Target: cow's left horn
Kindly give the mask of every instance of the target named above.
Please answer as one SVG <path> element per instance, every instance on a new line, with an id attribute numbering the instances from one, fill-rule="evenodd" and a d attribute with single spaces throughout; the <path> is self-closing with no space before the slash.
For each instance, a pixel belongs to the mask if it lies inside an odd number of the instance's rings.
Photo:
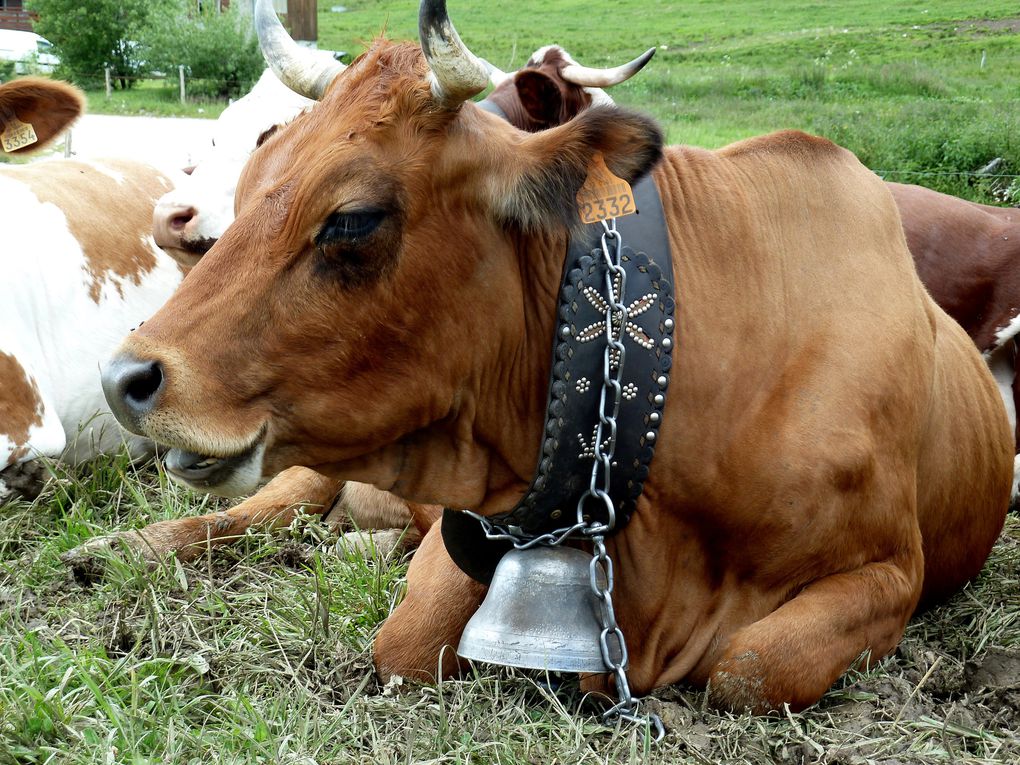
<path id="1" fill-rule="evenodd" d="M 560 74 L 563 79 L 578 86 L 604 88 L 619 84 L 630 78 L 644 67 L 654 54 L 655 50 L 654 46 L 638 57 L 626 64 L 617 67 L 602 69 L 586 67 L 575 63 L 568 64 L 560 70 Z"/>
<path id="2" fill-rule="evenodd" d="M 448 16 L 445 0 L 421 0 L 419 12 L 419 31 L 422 48 L 431 71 L 430 77 L 432 93 L 439 102 L 451 108 L 483 91 L 489 82 L 489 69 L 484 62 L 473 54 L 462 41 Z"/>
<path id="3" fill-rule="evenodd" d="M 347 67 L 341 63 L 327 58 L 297 44 L 290 36 L 278 18 L 272 4 L 272 0 L 257 0 L 255 11 L 255 26 L 264 58 L 277 77 L 294 92 L 314 100 L 319 100 L 333 79 Z"/>

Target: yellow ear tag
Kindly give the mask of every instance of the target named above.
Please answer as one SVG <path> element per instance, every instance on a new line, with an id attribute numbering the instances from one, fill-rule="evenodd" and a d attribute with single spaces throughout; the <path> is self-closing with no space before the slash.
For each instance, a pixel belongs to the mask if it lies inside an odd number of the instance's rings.
<path id="1" fill-rule="evenodd" d="M 592 158 L 587 178 L 577 194 L 576 198 L 581 221 L 587 224 L 635 213 L 636 209 L 630 184 L 612 173 L 608 168 L 601 152 L 596 152 Z"/>
<path id="2" fill-rule="evenodd" d="M 38 139 L 37 135 L 32 125 L 28 123 L 24 123 L 15 118 L 8 122 L 6 128 L 0 136 L 0 142 L 6 152 L 11 153 L 17 150 L 22 149 L 36 143 Z"/>

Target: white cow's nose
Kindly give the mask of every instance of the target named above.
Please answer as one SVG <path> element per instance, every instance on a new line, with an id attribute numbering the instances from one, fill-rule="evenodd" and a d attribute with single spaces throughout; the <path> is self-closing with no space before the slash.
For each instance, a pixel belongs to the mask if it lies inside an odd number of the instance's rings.
<path id="1" fill-rule="evenodd" d="M 157 245 L 166 248 L 179 248 L 187 234 L 197 226 L 198 212 L 194 206 L 186 206 L 178 204 L 161 202 L 155 207 L 153 215 L 153 235 Z"/>

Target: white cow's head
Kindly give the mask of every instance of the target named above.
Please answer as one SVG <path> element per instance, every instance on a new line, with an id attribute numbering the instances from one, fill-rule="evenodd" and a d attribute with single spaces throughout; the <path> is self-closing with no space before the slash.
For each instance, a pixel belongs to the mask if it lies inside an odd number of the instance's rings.
<path id="1" fill-rule="evenodd" d="M 190 172 L 190 178 L 162 198 L 155 208 L 153 218 L 153 233 L 157 243 L 184 265 L 194 265 L 222 234 L 234 219 L 234 192 L 241 170 L 265 133 L 280 124 L 288 122 L 315 102 L 295 93 L 267 69 L 250 92 L 224 110 L 214 127 L 212 144 Z M 325 51 L 307 51 L 311 55 L 332 61 L 332 55 Z"/>

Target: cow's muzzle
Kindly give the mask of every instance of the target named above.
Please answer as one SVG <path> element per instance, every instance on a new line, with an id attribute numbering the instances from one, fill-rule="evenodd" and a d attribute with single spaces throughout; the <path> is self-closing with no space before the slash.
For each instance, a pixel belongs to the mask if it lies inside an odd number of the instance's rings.
<path id="1" fill-rule="evenodd" d="M 144 418 L 156 408 L 165 387 L 165 377 L 161 363 L 153 360 L 142 361 L 128 354 L 118 354 L 102 371 L 102 385 L 104 393 L 111 410 L 121 425 L 130 431 L 140 435 L 145 435 L 142 426 Z"/>
<path id="2" fill-rule="evenodd" d="M 261 437 L 244 452 L 228 457 L 220 458 L 175 448 L 168 452 L 165 461 L 165 467 L 174 480 L 196 490 L 228 497 L 236 496 L 253 491 L 260 483 L 264 450 L 264 442 Z"/>

